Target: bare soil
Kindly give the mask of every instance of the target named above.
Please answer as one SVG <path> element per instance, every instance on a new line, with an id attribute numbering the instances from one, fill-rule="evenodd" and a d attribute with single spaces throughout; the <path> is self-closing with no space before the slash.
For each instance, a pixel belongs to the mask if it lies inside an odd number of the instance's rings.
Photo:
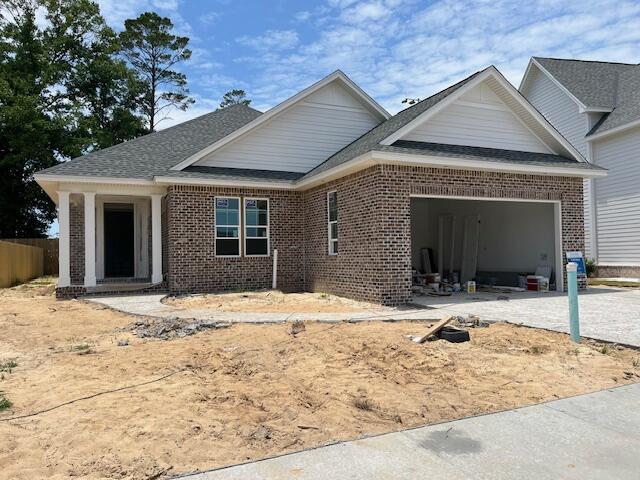
<path id="1" fill-rule="evenodd" d="M 456 345 L 441 340 L 418 345 L 405 337 L 426 330 L 425 323 L 306 324 L 306 329 L 293 337 L 287 325 L 237 325 L 168 341 L 140 339 L 127 332 L 115 332 L 137 319 L 80 301 L 55 301 L 50 285 L 31 286 L 0 290 L 0 364 L 12 358 L 18 366 L 0 374 L 0 389 L 14 405 L 0 413 L 0 477 L 5 478 L 155 478 L 235 463 L 341 440 L 515 407 L 639 381 L 640 352 L 593 341 L 576 346 L 563 334 L 505 324 L 471 330 L 471 342 Z M 7 421 L 11 417 L 26 415 L 92 396 L 30 417 Z M 129 346 L 118 346 L 118 341 L 127 339 Z"/>
<path id="2" fill-rule="evenodd" d="M 357 301 L 324 293 L 285 293 L 275 290 L 266 290 L 264 291 L 228 293 L 167 297 L 164 302 L 175 307 L 182 308 L 210 309 L 231 312 L 274 312 L 325 313 L 353 312 L 367 310 L 381 311 L 386 309 L 379 305 Z"/>

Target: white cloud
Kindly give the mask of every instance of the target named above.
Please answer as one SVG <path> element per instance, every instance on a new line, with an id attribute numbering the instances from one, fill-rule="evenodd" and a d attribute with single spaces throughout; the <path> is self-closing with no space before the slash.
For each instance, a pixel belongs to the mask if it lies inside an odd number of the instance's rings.
<path id="1" fill-rule="evenodd" d="M 206 14 L 205 14 L 200 17 L 200 21 L 205 24 L 209 25 L 213 24 L 217 22 L 221 15 L 218 11 L 213 11 Z"/>
<path id="2" fill-rule="evenodd" d="M 269 51 L 288 50 L 296 46 L 299 40 L 297 32 L 293 30 L 268 30 L 262 35 L 253 37 L 249 36 L 243 36 L 236 39 L 240 44 L 261 50 Z"/>
<path id="3" fill-rule="evenodd" d="M 549 0 L 532 0 L 526 3 L 507 0 L 440 0 L 426 5 L 410 0 L 328 0 L 325 13 L 317 19 L 318 28 L 314 40 L 302 42 L 293 30 L 286 33 L 294 41 L 295 52 L 270 46 L 268 41 L 259 42 L 263 49 L 262 55 L 242 59 L 259 72 L 252 84 L 256 105 L 274 104 L 337 68 L 342 69 L 388 109 L 394 112 L 402 108 L 400 100 L 405 97 L 425 97 L 491 64 L 495 65 L 517 86 L 529 59 L 533 55 L 635 62 L 640 61 L 637 45 L 640 41 L 640 3 L 629 0 L 584 0 L 580 2 L 557 2 Z"/>

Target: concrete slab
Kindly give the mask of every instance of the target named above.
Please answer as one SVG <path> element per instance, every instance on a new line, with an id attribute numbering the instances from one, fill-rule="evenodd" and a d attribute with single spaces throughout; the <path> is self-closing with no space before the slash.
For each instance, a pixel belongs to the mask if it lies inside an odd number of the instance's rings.
<path id="1" fill-rule="evenodd" d="M 443 480 L 476 479 L 528 479 L 635 480 L 640 470 L 640 421 L 637 413 L 640 409 L 640 383 L 591 394 L 489 415 L 476 417 L 317 448 L 275 458 L 188 476 L 192 480 L 286 479 L 312 480 L 329 478 L 333 480 L 437 478 Z M 620 421 L 627 414 L 628 426 Z M 614 418 L 613 422 L 607 423 L 607 417 Z"/>

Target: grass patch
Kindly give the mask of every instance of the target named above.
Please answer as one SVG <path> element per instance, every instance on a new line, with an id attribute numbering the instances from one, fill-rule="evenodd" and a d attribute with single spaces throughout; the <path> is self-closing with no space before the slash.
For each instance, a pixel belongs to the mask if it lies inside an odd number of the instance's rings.
<path id="1" fill-rule="evenodd" d="M 375 407 L 374 403 L 372 401 L 365 397 L 359 397 L 354 400 L 354 406 L 360 410 L 367 411 L 373 411 Z"/>
<path id="2" fill-rule="evenodd" d="M 12 405 L 11 401 L 5 397 L 4 393 L 0 390 L 0 411 L 2 411 L 7 409 L 11 407 Z"/>
<path id="3" fill-rule="evenodd" d="M 612 348 L 609 345 L 605 344 L 604 346 L 603 344 L 599 350 L 600 353 L 604 355 L 610 354 L 612 352 Z"/>
<path id="4" fill-rule="evenodd" d="M 4 372 L 11 373 L 13 372 L 11 371 L 19 365 L 15 362 L 16 361 L 12 359 L 0 363 L 0 372 Z"/>
<path id="5" fill-rule="evenodd" d="M 83 343 L 81 344 L 74 345 L 71 347 L 71 351 L 75 352 L 80 355 L 95 353 L 95 352 L 91 347 L 89 344 Z"/>
<path id="6" fill-rule="evenodd" d="M 594 278 L 588 278 L 588 286 L 610 286 L 615 287 L 636 288 L 640 288 L 640 282 L 617 281 L 615 280 L 606 280 Z"/>

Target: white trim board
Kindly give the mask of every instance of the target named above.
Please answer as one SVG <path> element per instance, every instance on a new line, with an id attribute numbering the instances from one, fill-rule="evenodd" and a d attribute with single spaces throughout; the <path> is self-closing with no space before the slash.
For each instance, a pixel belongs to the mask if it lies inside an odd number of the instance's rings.
<path id="1" fill-rule="evenodd" d="M 336 69 L 336 71 L 310 86 L 269 110 L 252 121 L 219 140 L 208 146 L 172 167 L 171 170 L 179 171 L 191 165 L 205 156 L 236 140 L 264 124 L 318 90 L 332 82 L 338 81 L 350 91 L 354 96 L 362 101 L 374 115 L 378 117 L 381 122 L 391 117 L 388 112 L 341 71 Z"/>
<path id="2" fill-rule="evenodd" d="M 509 202 L 532 203 L 542 203 L 553 204 L 554 208 L 554 231 L 555 229 L 554 242 L 555 257 L 554 259 L 556 278 L 556 290 L 562 292 L 564 289 L 564 269 L 562 246 L 562 209 L 560 200 L 550 200 L 528 199 L 467 196 L 451 195 L 425 194 L 411 194 L 409 198 L 428 198 L 457 200 L 480 201 Z"/>

